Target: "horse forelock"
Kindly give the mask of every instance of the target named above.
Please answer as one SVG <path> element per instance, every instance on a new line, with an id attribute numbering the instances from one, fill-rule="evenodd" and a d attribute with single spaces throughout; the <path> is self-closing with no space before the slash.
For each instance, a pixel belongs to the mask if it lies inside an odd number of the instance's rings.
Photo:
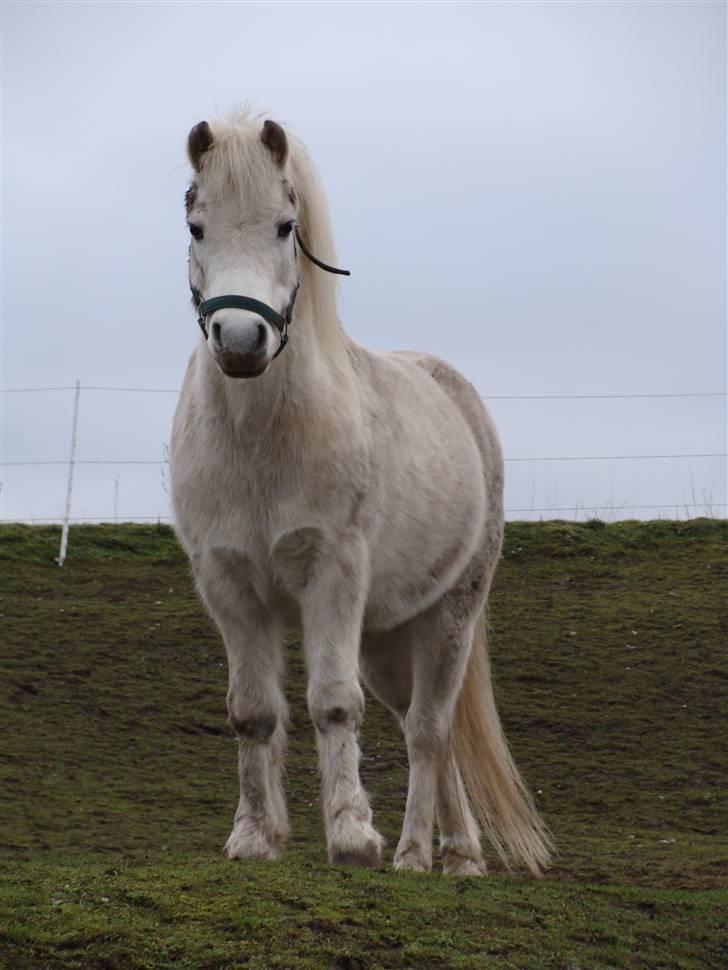
<path id="1" fill-rule="evenodd" d="M 202 158 L 199 178 L 214 195 L 223 199 L 232 195 L 243 195 L 249 199 L 268 195 L 276 178 L 276 167 L 268 150 L 259 138 L 262 125 L 260 119 L 239 118 L 224 122 L 212 122 L 210 126 L 213 136 L 212 145 Z"/>

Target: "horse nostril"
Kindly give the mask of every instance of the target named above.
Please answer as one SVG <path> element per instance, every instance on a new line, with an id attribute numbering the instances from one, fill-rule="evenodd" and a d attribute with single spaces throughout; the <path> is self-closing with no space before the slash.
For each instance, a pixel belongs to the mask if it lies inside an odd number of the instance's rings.
<path id="1" fill-rule="evenodd" d="M 221 337 L 221 326 L 219 322 L 213 322 L 211 331 L 212 340 L 215 351 L 222 352 L 223 348 Z"/>
<path id="2" fill-rule="evenodd" d="M 266 328 L 263 324 L 259 324 L 257 329 L 258 333 L 257 340 L 255 347 L 255 351 L 257 354 L 261 354 L 265 346 L 267 334 L 266 333 Z"/>

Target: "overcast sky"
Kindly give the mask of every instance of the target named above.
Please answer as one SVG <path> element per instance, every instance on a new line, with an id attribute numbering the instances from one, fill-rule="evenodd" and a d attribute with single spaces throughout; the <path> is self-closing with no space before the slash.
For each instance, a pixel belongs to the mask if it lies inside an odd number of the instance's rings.
<path id="1" fill-rule="evenodd" d="M 353 272 L 340 286 L 342 324 L 355 339 L 373 349 L 423 348 L 458 365 L 484 396 L 724 393 L 726 389 L 726 6 L 723 2 L 651 3 L 31 3 L 3 3 L 3 153 L 2 388 L 72 385 L 177 388 L 199 333 L 188 298 L 183 194 L 189 177 L 183 148 L 190 126 L 246 102 L 293 128 L 309 147 L 328 191 L 340 264 Z M 725 453 L 726 397 L 594 400 L 491 400 L 508 458 Z M 647 517 L 705 510 L 726 514 L 726 461 L 722 458 L 508 462 L 507 507 L 557 515 Z M 162 459 L 176 396 L 83 390 L 77 456 L 81 460 Z M 124 518 L 170 514 L 161 466 L 79 464 L 72 514 Z M 3 462 L 65 460 L 69 451 L 72 393 L 3 393 Z M 66 469 L 61 465 L 5 465 L 2 470 L 2 517 L 56 517 L 63 511 Z"/>

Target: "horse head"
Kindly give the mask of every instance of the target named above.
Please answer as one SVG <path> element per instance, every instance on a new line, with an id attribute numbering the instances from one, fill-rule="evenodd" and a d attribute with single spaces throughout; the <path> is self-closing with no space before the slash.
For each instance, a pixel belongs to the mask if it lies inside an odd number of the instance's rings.
<path id="1" fill-rule="evenodd" d="M 190 232 L 189 272 L 192 295 L 209 352 L 226 377 L 251 378 L 261 375 L 284 346 L 299 284 L 294 230 L 298 216 L 298 203 L 289 174 L 289 142 L 283 127 L 268 119 L 260 126 L 246 128 L 213 128 L 205 120 L 194 126 L 188 135 L 187 152 L 195 174 L 186 195 L 187 220 Z"/>

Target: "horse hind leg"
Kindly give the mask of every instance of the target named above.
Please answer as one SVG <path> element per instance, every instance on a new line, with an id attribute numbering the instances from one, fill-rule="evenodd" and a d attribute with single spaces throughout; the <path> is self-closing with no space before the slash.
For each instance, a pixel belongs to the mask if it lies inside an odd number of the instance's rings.
<path id="1" fill-rule="evenodd" d="M 454 801 L 452 792 L 457 793 L 457 779 L 450 768 L 452 761 L 450 740 L 456 703 L 467 662 L 471 627 L 468 621 L 462 631 L 441 602 L 408 624 L 407 634 L 412 643 L 412 696 L 403 724 L 410 768 L 407 800 L 402 831 L 394 859 L 395 869 L 414 871 L 429 871 L 432 866 L 432 839 L 436 804 L 446 827 L 450 825 L 449 844 L 464 842 L 460 829 L 464 824 L 468 835 L 472 835 L 472 819 L 467 808 Z"/>
<path id="2" fill-rule="evenodd" d="M 452 720 L 447 756 L 440 768 L 437 796 L 444 873 L 455 875 L 480 875 L 484 873 L 478 828 L 482 827 L 507 868 L 514 862 L 524 865 L 538 876 L 549 864 L 551 840 L 509 751 L 496 709 L 486 645 L 484 624 L 478 610 L 466 635 L 461 636 L 462 656 L 467 664 Z"/>
<path id="3" fill-rule="evenodd" d="M 444 875 L 479 876 L 486 874 L 486 867 L 483 860 L 479 829 L 472 812 L 453 745 L 458 712 L 457 703 L 463 686 L 458 685 L 455 694 L 454 710 L 451 715 L 446 755 L 440 764 L 437 777 L 436 798 L 437 817 L 440 836 L 440 851 Z M 473 643 L 474 625 L 453 630 L 450 650 L 458 653 L 458 670 L 467 676 Z M 479 615 L 474 624 L 482 622 Z"/>
<path id="4" fill-rule="evenodd" d="M 443 869 L 446 874 L 461 875 L 481 875 L 486 872 L 482 858 L 478 827 L 473 818 L 453 751 L 449 749 L 445 761 L 437 773 L 436 784 L 436 812 L 440 829 Z M 373 695 L 393 712 L 404 732 L 406 716 L 412 699 L 412 643 L 405 629 L 365 635 L 362 645 L 361 670 L 362 678 Z M 428 869 L 430 864 L 427 850 L 414 852 L 411 846 L 409 851 L 404 851 L 398 855 L 398 868 Z M 424 838 L 428 845 L 432 836 L 425 834 Z M 426 822 L 424 830 L 426 834 L 429 827 Z"/>
<path id="5" fill-rule="evenodd" d="M 454 753 L 451 748 L 439 774 L 437 784 L 437 815 L 440 832 L 440 847 L 443 871 L 446 875 L 469 876 L 480 876 L 486 874 L 486 866 L 483 860 L 479 830 L 472 813 Z"/>

